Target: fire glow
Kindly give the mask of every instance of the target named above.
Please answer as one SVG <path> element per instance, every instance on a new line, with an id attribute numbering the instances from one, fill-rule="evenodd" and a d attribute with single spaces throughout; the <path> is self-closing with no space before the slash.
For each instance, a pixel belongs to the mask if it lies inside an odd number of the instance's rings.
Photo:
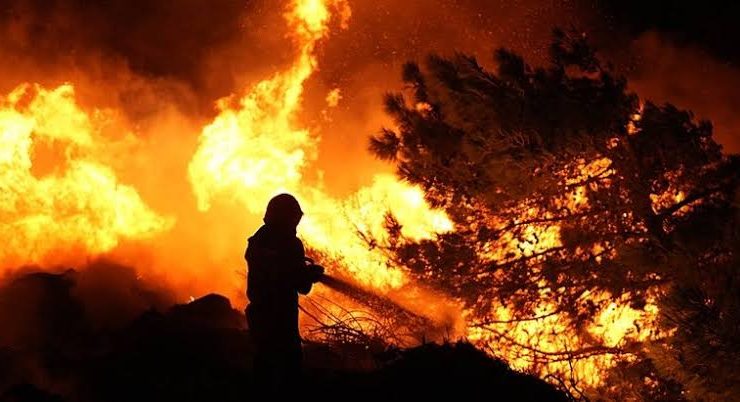
<path id="1" fill-rule="evenodd" d="M 292 192 L 301 202 L 307 214 L 298 230 L 307 245 L 333 261 L 329 268 L 431 320 L 445 322 L 457 303 L 453 300 L 437 300 L 438 296 L 418 286 L 382 253 L 363 242 L 357 232 L 382 238 L 388 211 L 399 221 L 405 237 L 417 241 L 456 229 L 442 211 L 429 208 L 420 189 L 404 183 L 387 173 L 375 173 L 369 186 L 358 188 L 346 198 L 333 195 L 322 181 L 323 173 L 314 168 L 321 137 L 299 121 L 305 82 L 318 69 L 317 45 L 350 24 L 351 10 L 344 0 L 293 0 L 285 14 L 295 55 L 292 64 L 235 94 L 217 101 L 218 115 L 192 136 L 198 140 L 181 174 L 188 182 L 195 202 L 171 211 L 151 207 L 135 186 L 120 178 L 119 170 L 126 170 L 127 152 L 142 150 L 137 134 L 119 131 L 115 111 L 86 110 L 76 102 L 73 83 L 47 89 L 35 84 L 21 84 L 0 102 L 0 187 L 1 238 L 6 245 L 0 253 L 1 270 L 31 264 L 52 267 L 62 264 L 82 264 L 89 259 L 108 254 L 134 260 L 120 244 L 132 242 L 152 256 L 152 274 L 166 277 L 177 284 L 198 280 L 204 288 L 232 295 L 232 288 L 243 289 L 243 276 L 234 275 L 230 268 L 217 274 L 170 268 L 174 250 L 186 254 L 186 246 L 158 248 L 158 240 L 169 236 L 176 243 L 191 244 L 192 238 L 184 241 L 181 227 L 193 216 L 228 209 L 257 222 L 269 198 L 280 192 Z M 451 323 L 454 337 L 465 337 L 508 361 L 514 368 L 536 371 L 539 375 L 574 370 L 573 375 L 587 385 L 599 385 L 604 371 L 617 363 L 618 356 L 599 354 L 577 362 L 573 369 L 566 360 L 553 363 L 532 360 L 523 344 L 556 354 L 588 341 L 567 332 L 555 305 L 543 303 L 540 310 L 542 319 L 511 323 L 516 312 L 513 306 L 503 306 L 490 313 L 498 333 L 507 335 L 499 338 L 464 324 L 464 312 Z M 633 309 L 611 295 L 584 295 L 584 297 L 615 299 L 608 309 L 599 313 L 588 333 L 614 348 L 629 341 L 648 339 L 657 308 L 649 304 L 644 313 Z M 534 240 L 527 245 L 505 237 L 481 252 L 494 261 L 555 246 L 560 242 L 558 227 L 533 224 L 527 230 Z M 216 244 L 236 239 L 205 240 L 200 257 L 181 264 L 210 266 L 222 264 Z M 206 236 L 234 223 L 224 215 L 205 231 L 194 233 Z M 589 202 L 577 188 L 564 202 L 576 207 Z M 595 174 L 608 167 L 608 159 L 581 168 L 584 175 Z M 329 107 L 341 104 L 341 87 L 324 95 Z M 537 216 L 537 209 L 522 211 L 522 220 Z M 146 265 L 133 263 L 147 276 Z M 245 302 L 235 296 L 235 304 Z M 126 171 L 126 178 L 137 173 Z"/>

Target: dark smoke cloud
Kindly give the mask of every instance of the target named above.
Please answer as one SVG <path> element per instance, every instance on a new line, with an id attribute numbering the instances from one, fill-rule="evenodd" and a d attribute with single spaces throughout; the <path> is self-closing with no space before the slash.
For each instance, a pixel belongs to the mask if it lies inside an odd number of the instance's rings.
<path id="1" fill-rule="evenodd" d="M 633 41 L 630 48 L 636 60 L 630 74 L 630 86 L 643 97 L 661 102 L 668 102 L 683 108 L 693 111 L 696 117 L 713 121 L 715 139 L 722 144 L 727 152 L 735 153 L 740 152 L 740 116 L 737 112 L 737 107 L 740 103 L 740 67 L 721 62 L 709 52 L 696 46 L 680 45 L 657 32 L 648 32 Z"/>
<path id="2" fill-rule="evenodd" d="M 606 59 L 613 61 L 618 70 L 629 78 L 630 87 L 641 96 L 658 103 L 670 102 L 679 107 L 693 111 L 696 117 L 712 121 L 716 140 L 722 144 L 727 152 L 734 153 L 740 152 L 740 121 L 735 110 L 740 101 L 740 51 L 736 41 L 740 34 L 740 25 L 736 22 L 740 3 L 717 0 L 708 0 L 700 3 L 679 1 L 665 2 L 647 2 L 635 0 L 625 0 L 617 2 L 598 1 L 598 20 L 604 23 L 588 25 L 588 29 Z"/>
<path id="3" fill-rule="evenodd" d="M 620 1 L 599 1 L 598 4 L 604 15 L 604 19 L 615 29 L 619 30 L 634 38 L 649 32 L 659 33 L 665 40 L 680 48 L 690 47 L 699 48 L 720 63 L 732 63 L 737 67 L 740 63 L 740 49 L 737 45 L 737 39 L 740 35 L 740 26 L 737 22 L 737 17 L 740 13 L 740 3 L 723 0 L 706 0 L 699 3 L 691 1 L 649 2 L 638 0 L 622 0 Z"/>
<path id="4" fill-rule="evenodd" d="M 6 91 L 23 81 L 35 81 L 50 85 L 65 81 L 82 82 L 83 86 L 111 87 L 115 99 L 107 99 L 92 89 L 82 90 L 83 95 L 90 91 L 91 102 L 133 108 L 134 115 L 141 111 L 140 98 L 153 97 L 159 102 L 172 101 L 190 112 L 211 111 L 214 100 L 232 92 L 246 73 L 274 68 L 281 55 L 267 31 L 283 40 L 283 26 L 280 15 L 281 8 L 270 8 L 252 1 L 238 0 L 113 0 L 97 2 L 82 0 L 6 0 L 0 13 L 0 59 L 14 61 L 0 66 L 0 89 Z"/>
<path id="5" fill-rule="evenodd" d="M 28 54 L 41 64 L 47 63 L 51 64 L 82 53 L 97 51 L 108 57 L 125 59 L 134 71 L 145 75 L 174 77 L 185 80 L 197 80 L 201 61 L 211 49 L 233 38 L 242 28 L 242 15 L 248 3 L 241 0 L 218 0 L 205 2 L 198 0 L 169 1 L 155 0 L 114 0 L 102 2 L 93 2 L 82 0 L 13 0 L 0 17 L 6 31 L 4 46 Z"/>

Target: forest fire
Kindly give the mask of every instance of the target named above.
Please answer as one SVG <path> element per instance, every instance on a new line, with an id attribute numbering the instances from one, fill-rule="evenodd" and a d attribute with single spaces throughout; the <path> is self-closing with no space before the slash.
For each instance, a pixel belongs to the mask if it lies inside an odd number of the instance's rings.
<path id="1" fill-rule="evenodd" d="M 99 133 L 105 129 L 106 115 L 89 116 L 75 104 L 73 87 L 66 84 L 50 91 L 37 85 L 23 84 L 3 98 L 0 120 L 2 139 L 2 173 L 0 179 L 3 188 L 1 236 L 6 242 L 2 256 L 3 268 L 32 264 L 72 264 L 84 262 L 87 257 L 106 252 L 114 248 L 121 238 L 149 238 L 169 228 L 172 222 L 153 211 L 142 201 L 135 188 L 120 184 L 114 171 L 106 164 L 104 152 L 112 146 L 111 139 L 101 138 Z"/>
<path id="2" fill-rule="evenodd" d="M 692 134 L 691 162 L 664 162 L 670 157 L 634 150 L 644 131 L 663 133 L 677 130 L 660 119 L 674 111 L 650 105 L 623 91 L 624 84 L 585 62 L 586 78 L 568 76 L 567 69 L 535 70 L 500 52 L 498 77 L 467 59 L 431 59 L 427 67 L 405 66 L 406 95 L 387 95 L 385 108 L 394 121 L 371 141 L 370 152 L 396 166 L 397 175 L 375 167 L 330 165 L 331 170 L 355 170 L 361 184 L 338 190 L 324 178 L 333 173 L 317 166 L 326 132 L 302 115 L 310 99 L 321 99 L 324 119 L 344 101 L 345 89 L 340 85 L 313 94 L 309 81 L 320 70 L 320 47 L 349 28 L 354 18 L 350 0 L 290 0 L 282 14 L 292 55 L 280 68 L 217 100 L 214 118 L 185 124 L 184 140 L 170 140 L 167 134 L 138 132 L 138 122 L 125 119 L 121 110 L 84 105 L 76 97 L 75 81 L 52 87 L 25 81 L 0 98 L 0 239 L 6 244 L 0 252 L 0 273 L 8 277 L 25 265 L 56 272 L 61 267 L 83 267 L 102 258 L 134 266 L 139 280 L 166 283 L 182 303 L 209 291 L 227 295 L 235 306 L 244 307 L 243 237 L 258 226 L 267 201 L 281 191 L 294 194 L 306 211 L 298 232 L 310 254 L 326 266 L 330 279 L 302 301 L 302 328 L 318 340 L 336 341 L 321 331 L 325 318 L 391 345 L 406 347 L 423 342 L 465 339 L 518 370 L 535 374 L 574 394 L 609 387 L 613 369 L 641 361 L 647 353 L 641 347 L 672 337 L 677 326 L 662 324 L 660 298 L 671 292 L 672 271 L 654 266 L 680 266 L 680 253 L 691 253 L 693 246 L 666 240 L 693 215 L 715 205 L 724 205 L 724 164 L 730 165 L 704 134 L 705 127 L 689 119 L 681 126 Z M 608 123 L 560 115 L 549 120 L 574 124 L 574 137 L 586 144 L 556 155 L 571 143 L 560 128 L 543 128 L 527 116 L 525 101 L 541 93 L 536 81 L 552 78 L 582 99 L 580 84 L 596 82 L 606 94 L 619 93 L 618 100 L 605 99 L 595 107 L 619 109 Z M 501 114 L 477 121 L 460 107 L 501 109 Z M 703 174 L 721 184 L 698 191 L 691 190 Z M 719 247 L 697 259 L 726 262 Z M 521 85 L 499 100 L 486 98 L 485 91 L 506 90 Z M 513 124 L 499 122 L 513 109 L 522 113 Z M 494 133 L 495 141 L 480 147 L 482 133 Z M 467 131 L 475 138 L 463 144 L 457 132 Z M 657 249 L 672 251 L 665 258 L 649 257 Z M 164 117 L 155 127 L 170 127 Z M 525 100 L 509 108 L 519 95 Z M 466 88 L 472 82 L 485 90 Z M 441 112 L 443 101 L 453 105 Z M 416 131 L 430 135 L 412 138 Z"/>
<path id="3" fill-rule="evenodd" d="M 334 199 L 323 191 L 321 182 L 311 183 L 305 178 L 305 170 L 316 157 L 318 138 L 306 129 L 296 127 L 295 115 L 301 106 L 304 82 L 316 68 L 315 45 L 328 34 L 329 7 L 339 8 L 343 19 L 349 16 L 347 5 L 343 1 L 328 5 L 318 1 L 296 2 L 296 9 L 286 14 L 287 21 L 292 26 L 298 51 L 294 64 L 286 70 L 258 83 L 237 100 L 224 99 L 219 102 L 221 112 L 212 123 L 203 129 L 198 148 L 189 165 L 189 177 L 201 210 L 208 210 L 212 201 L 220 196 L 234 200 L 252 214 L 260 214 L 269 199 L 277 192 L 289 192 L 296 195 L 310 210 L 300 228 L 309 245 L 345 266 L 351 276 L 362 283 L 382 289 L 397 288 L 404 284 L 401 271 L 386 268 L 385 257 L 368 249 L 357 236 L 357 231 L 377 235 L 382 234 L 384 217 L 389 210 L 400 218 L 406 235 L 418 240 L 452 229 L 443 212 L 429 209 L 419 189 L 408 186 L 388 175 L 376 175 L 372 186 L 360 189 L 347 200 Z"/>

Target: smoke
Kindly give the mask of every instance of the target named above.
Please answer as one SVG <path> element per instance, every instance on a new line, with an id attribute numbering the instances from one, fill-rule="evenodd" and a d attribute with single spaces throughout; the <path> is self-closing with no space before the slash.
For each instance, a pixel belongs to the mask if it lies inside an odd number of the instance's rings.
<path id="1" fill-rule="evenodd" d="M 0 57 L 15 61 L 1 66 L 0 90 L 6 92 L 24 80 L 52 84 L 74 81 L 83 104 L 122 108 L 136 123 L 174 104 L 185 116 L 207 118 L 213 115 L 213 102 L 289 63 L 291 52 L 282 18 L 283 6 L 264 0 L 195 0 L 177 1 L 117 0 L 101 2 L 78 0 L 10 0 L 0 18 Z M 588 31 L 607 31 L 602 41 L 614 40 L 613 29 L 605 28 L 608 18 L 586 2 L 568 1 L 483 2 L 478 0 L 438 0 L 423 2 L 371 1 L 351 1 L 353 17 L 347 29 L 323 45 L 319 74 L 309 82 L 304 119 L 320 127 L 327 140 L 321 144 L 327 151 L 318 162 L 318 168 L 327 168 L 336 162 L 360 158 L 359 167 L 382 168 L 365 153 L 365 137 L 385 122 L 379 106 L 383 92 L 399 87 L 399 67 L 408 60 L 420 60 L 431 52 L 448 53 L 458 51 L 475 54 L 486 63 L 492 50 L 502 46 L 514 49 L 536 63 L 546 62 L 551 28 L 573 26 Z M 733 85 L 738 79 L 736 68 L 724 65 L 698 47 L 677 46 L 654 32 L 636 38 L 617 33 L 617 43 L 606 45 L 611 48 L 626 47 L 640 56 L 626 61 L 634 87 L 659 101 L 676 101 L 715 121 L 720 138 L 732 150 L 738 145 L 727 132 L 737 124 L 727 105 L 737 104 Z M 343 100 L 322 119 L 326 93 L 340 87 Z M 356 175 L 335 174 L 326 178 L 342 191 L 356 184 Z"/>
<path id="2" fill-rule="evenodd" d="M 250 65 L 250 71 L 259 67 L 246 61 L 263 60 L 267 63 L 275 62 L 274 57 L 264 57 L 267 53 L 251 35 L 259 33 L 259 29 L 252 29 L 261 16 L 260 10 L 248 8 L 253 3 L 236 0 L 201 1 L 197 0 L 177 1 L 116 0 L 104 2 L 90 2 L 82 0 L 12 0 L 0 16 L 0 29 L 4 39 L 0 47 L 3 59 L 17 62 L 2 67 L 5 74 L 1 85 L 15 86 L 19 80 L 48 81 L 86 78 L 93 84 L 119 89 L 113 93 L 124 106 L 134 107 L 143 100 L 139 94 L 142 80 L 151 86 L 153 92 L 173 95 L 169 100 L 184 106 L 210 108 L 215 95 L 224 96 L 233 89 L 235 77 L 230 74 L 239 65 Z M 233 46 L 239 46 L 242 52 L 219 58 L 220 75 L 210 76 L 215 63 L 211 59 Z M 183 100 L 181 96 L 184 92 L 197 93 L 197 97 Z M 127 88 L 132 80 L 135 88 Z M 248 12 L 251 18 L 244 17 Z"/>
<path id="3" fill-rule="evenodd" d="M 68 81 L 74 82 L 82 105 L 121 109 L 137 125 L 159 120 L 174 107 L 185 121 L 205 122 L 214 115 L 213 102 L 271 74 L 290 62 L 291 52 L 283 19 L 284 5 L 269 0 L 190 0 L 174 2 L 163 0 L 117 0 L 102 2 L 78 0 L 10 0 L 7 11 L 0 15 L 0 56 L 15 63 L 1 67 L 0 90 L 7 92 L 21 82 L 30 81 L 52 86 Z M 523 51 L 529 58 L 544 61 L 551 28 L 557 25 L 583 25 L 586 18 L 574 1 L 481 2 L 476 0 L 438 0 L 426 2 L 368 1 L 351 1 L 353 16 L 348 28 L 322 45 L 319 73 L 308 82 L 306 106 L 302 119 L 319 131 L 323 136 L 317 168 L 328 172 L 338 164 L 350 163 L 356 170 L 333 171 L 325 177 L 329 188 L 339 194 L 347 194 L 360 185 L 368 184 L 366 173 L 387 169 L 366 153 L 366 137 L 387 122 L 380 106 L 382 93 L 399 87 L 400 66 L 408 60 L 420 60 L 431 52 L 449 53 L 459 51 L 477 54 L 487 62 L 493 48 L 504 46 Z M 336 88 L 341 89 L 342 101 L 324 115 L 326 93 Z"/>
<path id="4" fill-rule="evenodd" d="M 90 136 L 102 144 L 94 160 L 115 170 L 116 182 L 136 190 L 147 207 L 174 224 L 161 234 L 145 240 L 116 239 L 115 248 L 103 256 L 108 261 L 76 265 L 83 269 L 59 274 L 38 273 L 12 278 L 0 290 L 0 359 L 3 345 L 35 351 L 52 344 L 69 350 L 98 333 L 121 328 L 149 309 L 158 309 L 211 292 L 223 293 L 236 305 L 245 305 L 243 251 L 246 238 L 260 223 L 260 196 L 247 190 L 240 194 L 252 204 L 251 211 L 234 201 L 236 192 L 214 201 L 211 210 L 199 211 L 193 189 L 211 177 L 192 184 L 188 179 L 189 164 L 199 148 L 200 132 L 217 116 L 216 101 L 230 96 L 233 105 L 258 82 L 267 82 L 285 72 L 295 59 L 296 47 L 289 36 L 284 18 L 285 4 L 267 0 L 114 0 L 96 3 L 83 0 L 11 0 L 0 19 L 0 59 L 14 61 L 0 65 L 0 89 L 3 96 L 22 82 L 37 82 L 51 89 L 66 81 L 75 84 L 74 100 L 91 119 Z M 399 207 L 401 197 L 377 201 L 374 190 L 388 188 L 392 196 L 402 192 L 392 177 L 376 175 L 391 169 L 367 153 L 367 136 L 390 122 L 382 111 L 381 98 L 388 91 L 401 90 L 400 71 L 404 62 L 422 60 L 430 53 L 450 54 L 457 51 L 475 55 L 486 66 L 494 48 L 509 47 L 536 65 L 546 62 L 552 27 L 574 27 L 596 32 L 596 46 L 612 41 L 602 55 L 628 76 L 631 88 L 655 102 L 673 102 L 715 122 L 718 139 L 731 151 L 737 151 L 740 142 L 733 132 L 740 123 L 732 108 L 738 101 L 738 72 L 695 46 L 675 44 L 658 33 L 612 35 L 601 28 L 598 14 L 580 1 L 525 1 L 433 0 L 422 2 L 400 2 L 393 0 L 349 0 L 353 16 L 345 29 L 332 28 L 329 38 L 310 45 L 317 64 L 297 87 L 302 90 L 289 116 L 253 132 L 261 140 L 244 144 L 248 149 L 267 144 L 258 155 L 275 155 L 269 144 L 282 133 L 272 132 L 284 125 L 291 142 L 299 131 L 309 138 L 310 147 L 295 146 L 298 155 L 307 150 L 312 154 L 299 172 L 298 190 L 311 195 L 303 228 L 318 216 L 348 236 L 314 236 L 357 268 L 340 270 L 349 280 L 333 283 L 333 289 L 355 302 L 392 321 L 418 330 L 424 340 L 466 333 L 463 314 L 446 295 L 439 295 L 414 283 L 399 283 L 404 274 L 381 258 L 367 259 L 366 245 L 351 244 L 352 226 L 360 233 L 384 216 L 382 208 Z M 57 167 L 51 157 L 44 167 L 44 149 L 34 144 L 33 173 L 37 179 Z M 348 202 L 356 203 L 365 212 L 335 226 Z M 261 161 L 241 157 L 240 172 Z M 279 185 L 283 177 L 262 177 L 258 179 Z M 420 194 L 411 214 L 424 210 Z M 367 288 L 382 289 L 380 297 Z M 47 364 L 30 361 L 30 368 Z M 247 112 L 240 122 L 254 118 Z M 407 230 L 424 229 L 404 224 Z"/>
<path id="5" fill-rule="evenodd" d="M 36 82 L 50 89 L 68 81 L 74 85 L 74 100 L 88 116 L 104 116 L 100 122 L 96 119 L 93 132 L 95 137 L 105 138 L 107 152 L 96 155 L 113 169 L 121 183 L 135 188 L 147 205 L 164 216 L 180 218 L 169 231 L 145 246 L 134 241 L 123 241 L 106 257 L 137 268 L 141 276 L 164 278 L 177 289 L 180 300 L 215 289 L 233 296 L 242 292 L 231 288 L 244 264 L 224 267 L 223 261 L 239 261 L 249 220 L 237 211 L 221 213 L 195 214 L 195 200 L 186 177 L 187 165 L 195 150 L 200 129 L 215 113 L 214 102 L 271 73 L 288 60 L 292 50 L 287 39 L 282 7 L 242 0 L 128 1 L 89 2 L 82 0 L 13 0 L 4 3 L 0 19 L 0 59 L 14 61 L 0 65 L 0 89 L 3 96 L 23 82 Z M 33 147 L 33 174 L 40 176 L 63 166 L 53 166 L 58 149 L 51 147 L 47 150 L 39 140 Z M 193 282 L 191 278 L 204 276 L 218 264 L 222 271 L 206 284 Z"/>
<path id="6" fill-rule="evenodd" d="M 633 58 L 633 67 L 629 74 L 631 88 L 643 97 L 659 103 L 669 102 L 679 107 L 693 111 L 696 117 L 713 121 L 715 139 L 730 153 L 740 152 L 740 116 L 735 108 L 740 102 L 740 68 L 729 63 L 723 63 L 707 51 L 693 45 L 679 45 L 657 32 L 652 31 L 641 35 L 632 42 L 629 48 Z"/>
<path id="7" fill-rule="evenodd" d="M 83 109 L 112 111 L 111 123 L 103 129 L 133 135 L 133 140 L 105 157 L 123 184 L 132 184 L 151 208 L 165 216 L 178 218 L 171 230 L 145 245 L 123 242 L 106 257 L 137 269 L 140 278 L 161 278 L 176 289 L 179 300 L 216 290 L 243 302 L 243 249 L 247 235 L 260 224 L 260 217 L 237 208 L 220 205 L 207 212 L 195 212 L 196 201 L 186 175 L 202 127 L 215 117 L 214 101 L 242 90 L 288 65 L 294 55 L 283 16 L 285 4 L 267 0 L 113 0 L 99 3 L 82 0 L 10 0 L 0 16 L 0 59 L 14 61 L 0 66 L 0 89 L 3 95 L 20 83 L 30 81 L 53 87 L 63 82 L 74 82 L 77 100 Z M 352 17 L 346 29 L 337 31 L 318 45 L 318 71 L 307 80 L 298 124 L 320 138 L 318 156 L 309 169 L 328 195 L 342 198 L 373 182 L 376 173 L 390 170 L 366 151 L 368 135 L 390 123 L 382 111 L 381 98 L 386 91 L 401 89 L 400 68 L 406 61 L 423 59 L 431 52 L 446 54 L 459 51 L 476 55 L 483 64 L 490 63 L 493 48 L 510 47 L 536 64 L 546 62 L 551 30 L 556 26 L 602 31 L 602 16 L 585 2 L 557 0 L 516 2 L 468 0 L 437 0 L 421 2 L 401 2 L 390 0 L 351 0 Z M 731 106 L 738 103 L 738 69 L 721 64 L 697 47 L 675 45 L 654 32 L 635 39 L 626 34 L 613 37 L 618 42 L 606 48 L 605 59 L 614 56 L 635 90 L 657 102 L 671 101 L 715 122 L 718 139 L 731 151 L 737 151 L 740 142 L 732 133 L 740 123 Z M 329 104 L 328 93 L 340 94 Z"/>
<path id="8" fill-rule="evenodd" d="M 213 102 L 277 71 L 291 60 L 292 53 L 282 16 L 285 5 L 265 0 L 194 0 L 178 1 L 116 0 L 98 3 L 81 0 L 10 0 L 6 13 L 0 15 L 0 58 L 16 61 L 11 65 L 0 66 L 0 89 L 4 94 L 24 80 L 51 86 L 67 81 L 74 82 L 80 103 L 87 107 L 110 107 L 123 111 L 140 137 L 173 131 L 160 128 L 162 121 L 179 134 L 178 138 L 187 149 L 197 134 L 197 127 L 214 116 Z M 479 55 L 487 63 L 494 48 L 504 45 L 524 52 L 528 58 L 544 62 L 551 29 L 559 25 L 584 25 L 589 18 L 576 1 L 483 2 L 475 0 L 436 0 L 427 2 L 350 1 L 353 17 L 347 28 L 321 45 L 320 71 L 307 82 L 305 108 L 300 118 L 322 137 L 316 169 L 327 173 L 323 177 L 330 192 L 343 196 L 370 182 L 372 174 L 389 169 L 366 153 L 367 136 L 389 123 L 380 106 L 383 93 L 400 87 L 400 66 L 409 60 L 421 60 L 431 52 L 448 53 L 462 51 Z M 325 101 L 328 91 L 340 89 L 342 97 L 337 107 L 328 108 Z M 336 171 L 335 165 L 354 167 Z"/>
<path id="9" fill-rule="evenodd" d="M 319 126 L 322 137 L 316 166 L 327 173 L 324 178 L 329 188 L 341 195 L 370 181 L 372 173 L 389 170 L 388 166 L 374 159 L 367 151 L 367 137 L 381 128 L 392 124 L 382 109 L 382 98 L 385 93 L 402 89 L 401 68 L 407 61 L 422 61 L 431 53 L 449 54 L 462 52 L 476 55 L 483 64 L 491 64 L 493 50 L 499 47 L 508 47 L 524 53 L 527 58 L 538 63 L 545 62 L 552 29 L 556 26 L 585 25 L 590 18 L 589 14 L 580 10 L 577 1 L 527 1 L 521 2 L 462 0 L 435 0 L 420 2 L 401 2 L 390 0 L 360 0 L 351 2 L 352 18 L 347 29 L 339 32 L 322 45 L 319 70 L 307 83 L 305 109 L 301 116 L 304 120 Z M 336 108 L 327 109 L 324 97 L 334 88 L 340 88 L 342 97 Z M 335 166 L 351 166 L 354 168 L 337 170 Z"/>

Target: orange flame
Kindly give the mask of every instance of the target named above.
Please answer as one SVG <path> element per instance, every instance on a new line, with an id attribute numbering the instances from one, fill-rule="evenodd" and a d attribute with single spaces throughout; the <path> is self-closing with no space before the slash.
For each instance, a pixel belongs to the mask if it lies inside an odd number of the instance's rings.
<path id="1" fill-rule="evenodd" d="M 159 216 L 143 202 L 134 188 L 119 183 L 115 172 L 96 157 L 109 143 L 99 134 L 105 124 L 106 114 L 100 110 L 91 118 L 75 103 L 73 86 L 66 84 L 52 90 L 26 84 L 18 87 L 0 100 L 0 189 L 0 238 L 4 245 L 0 253 L 0 263 L 3 268 L 26 264 L 55 264 L 70 263 L 70 256 L 92 256 L 112 250 L 123 239 L 141 239 L 150 238 L 170 227 L 173 220 Z M 45 163 L 54 167 L 47 172 L 39 172 Z"/>
<path id="2" fill-rule="evenodd" d="M 352 12 L 345 0 L 292 0 L 285 15 L 296 53 L 289 67 L 249 87 L 242 94 L 217 101 L 218 115 L 199 132 L 198 143 L 187 168 L 187 178 L 196 200 L 192 207 L 206 213 L 227 204 L 247 211 L 250 216 L 260 216 L 269 198 L 280 192 L 289 191 L 298 197 L 307 213 L 299 229 L 307 244 L 327 255 L 359 283 L 390 295 L 412 310 L 434 318 L 450 312 L 427 293 L 414 285 L 409 277 L 378 250 L 360 240 L 358 232 L 384 239 L 387 212 L 391 212 L 401 225 L 402 235 L 413 240 L 428 239 L 455 228 L 443 211 L 434 210 L 425 202 L 422 190 L 399 181 L 391 174 L 375 174 L 366 186 L 341 199 L 330 194 L 315 166 L 321 138 L 299 122 L 305 83 L 317 69 L 316 47 L 329 36 L 332 23 L 345 29 Z M 73 263 L 117 249 L 125 239 L 157 241 L 158 235 L 174 237 L 175 219 L 153 212 L 133 186 L 122 184 L 105 155 L 116 149 L 118 141 L 105 135 L 108 116 L 105 110 L 85 111 L 75 103 L 73 86 L 68 83 L 50 91 L 37 85 L 22 85 L 0 100 L 0 217 L 0 238 L 5 245 L 0 253 L 0 269 L 30 263 L 46 265 Z M 585 328 L 592 338 L 611 347 L 650 337 L 657 308 L 650 302 L 644 312 L 629 308 L 623 298 L 601 294 L 583 296 L 614 301 Z M 587 341 L 571 333 L 563 315 L 551 314 L 557 307 L 544 300 L 538 312 L 547 318 L 495 326 L 518 344 L 554 353 L 580 346 Z M 531 224 L 522 237 L 506 236 L 478 251 L 485 257 L 499 262 L 560 246 L 560 229 L 556 225 Z M 508 361 L 516 368 L 545 374 L 572 370 L 567 361 L 550 364 L 532 360 L 522 347 L 507 346 L 489 332 L 471 326 L 459 332 Z M 599 385 L 605 369 L 616 365 L 616 357 L 602 354 L 575 363 L 575 378 L 589 385 Z M 573 211 L 589 206 L 585 188 L 577 188 L 561 201 Z M 579 167 L 584 176 L 603 174 L 610 169 L 610 161 L 603 159 Z M 512 306 L 500 306 L 490 315 L 503 322 L 514 317 L 516 312 Z M 324 100 L 332 108 L 341 100 L 341 90 L 335 87 Z M 522 212 L 521 220 L 536 218 L 540 212 L 536 207 Z M 430 110 L 426 103 L 415 105 L 421 113 Z M 207 285 L 217 287 L 223 284 L 212 277 Z M 121 133 L 126 141 L 136 141 L 136 137 Z M 237 277 L 238 289 L 243 289 L 243 278 Z M 187 276 L 182 272 L 172 272 L 172 276 Z M 655 204 L 662 202 L 656 194 Z"/>
<path id="3" fill-rule="evenodd" d="M 208 210 L 214 198 L 223 197 L 242 205 L 253 214 L 261 213 L 269 198 L 280 192 L 292 192 L 305 205 L 306 215 L 300 229 L 308 244 L 345 263 L 350 273 L 361 282 L 382 288 L 397 288 L 407 282 L 400 270 L 388 267 L 384 256 L 367 248 L 356 235 L 357 230 L 382 236 L 385 213 L 389 210 L 398 216 L 406 234 L 415 239 L 427 238 L 437 232 L 451 230 L 451 224 L 442 212 L 432 210 L 424 203 L 422 190 L 401 183 L 390 175 L 376 175 L 372 186 L 360 189 L 346 200 L 335 199 L 324 191 L 322 183 L 310 183 L 304 176 L 304 171 L 317 157 L 319 138 L 296 123 L 296 114 L 300 109 L 304 83 L 316 69 L 314 50 L 318 42 L 328 35 L 328 24 L 331 18 L 330 7 L 346 10 L 346 4 L 340 0 L 330 3 L 314 0 L 294 1 L 285 16 L 292 29 L 299 53 L 290 68 L 254 85 L 233 106 L 227 98 L 219 102 L 220 114 L 202 132 L 198 148 L 189 166 L 189 176 L 201 210 Z"/>

